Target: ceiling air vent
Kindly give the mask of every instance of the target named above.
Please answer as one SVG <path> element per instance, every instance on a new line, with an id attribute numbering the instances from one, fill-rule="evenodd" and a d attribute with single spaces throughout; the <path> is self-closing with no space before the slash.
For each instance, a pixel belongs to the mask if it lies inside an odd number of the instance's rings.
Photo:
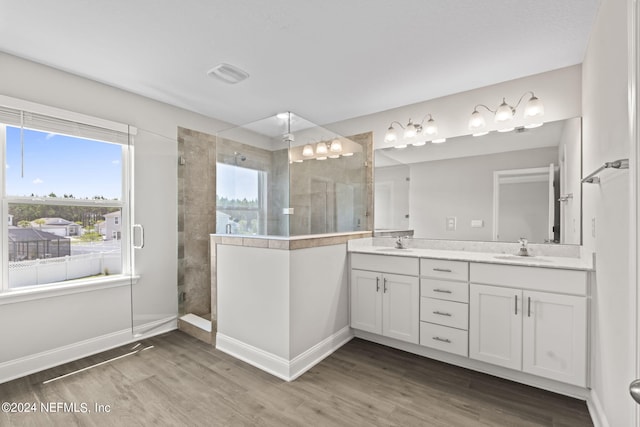
<path id="1" fill-rule="evenodd" d="M 232 65 L 224 63 L 221 63 L 211 69 L 207 72 L 208 75 L 215 77 L 227 83 L 234 84 L 244 80 L 249 77 L 248 73 L 241 69 Z"/>

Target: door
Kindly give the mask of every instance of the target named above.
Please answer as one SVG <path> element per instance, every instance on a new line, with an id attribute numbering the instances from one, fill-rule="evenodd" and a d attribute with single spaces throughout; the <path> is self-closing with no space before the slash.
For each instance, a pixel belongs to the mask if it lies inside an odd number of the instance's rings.
<path id="1" fill-rule="evenodd" d="M 175 208 L 177 197 L 177 145 L 175 139 L 171 139 L 139 129 L 134 144 L 133 221 L 136 226 L 134 232 L 133 270 L 137 280 L 132 286 L 132 318 L 133 332 L 135 336 L 143 336 L 147 334 L 156 334 L 164 330 L 176 329 L 178 306 L 177 275 L 177 212 Z"/>
<path id="2" fill-rule="evenodd" d="M 471 284 L 470 288 L 469 351 L 470 358 L 505 367 L 520 370 L 521 366 L 522 336 L 521 299 L 522 291 L 514 289 L 483 285 Z"/>
<path id="3" fill-rule="evenodd" d="M 383 326 L 382 331 L 383 335 L 400 340 L 418 344 L 419 340 L 419 327 L 420 323 L 419 316 L 419 281 L 418 277 L 388 274 L 383 274 L 383 303 L 382 316 Z"/>
<path id="4" fill-rule="evenodd" d="M 554 230 L 555 220 L 555 211 L 556 201 L 554 183 L 555 170 L 555 166 L 552 162 L 549 167 L 548 178 L 548 210 L 549 208 L 547 231 L 547 236 L 546 238 L 548 242 L 554 242 L 555 240 Z"/>
<path id="5" fill-rule="evenodd" d="M 536 375 L 584 387 L 586 386 L 586 318 L 586 298 L 577 296 L 561 295 L 538 292 L 523 291 L 523 371 Z"/>
<path id="6" fill-rule="evenodd" d="M 382 291 L 381 293 L 382 278 L 381 274 L 374 272 L 359 270 L 352 270 L 351 275 L 351 327 L 357 329 L 378 334 L 382 334 Z"/>

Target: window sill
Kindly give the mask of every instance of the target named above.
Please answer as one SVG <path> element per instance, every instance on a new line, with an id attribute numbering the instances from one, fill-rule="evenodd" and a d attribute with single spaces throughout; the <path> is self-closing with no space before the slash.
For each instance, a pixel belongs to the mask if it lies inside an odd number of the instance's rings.
<path id="1" fill-rule="evenodd" d="M 116 276 L 91 279 L 79 279 L 53 284 L 11 289 L 0 293 L 0 305 L 10 304 L 47 298 L 56 297 L 86 292 L 91 292 L 106 289 L 131 285 L 137 283 L 139 276 L 121 275 Z"/>

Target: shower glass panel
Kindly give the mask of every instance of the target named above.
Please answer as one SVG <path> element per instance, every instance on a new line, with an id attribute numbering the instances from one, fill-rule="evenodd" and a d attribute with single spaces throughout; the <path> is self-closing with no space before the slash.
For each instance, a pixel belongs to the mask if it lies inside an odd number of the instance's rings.
<path id="1" fill-rule="evenodd" d="M 367 187 L 367 172 L 370 168 L 371 144 L 370 134 L 346 137 L 289 112 L 219 132 L 216 137 L 216 233 L 223 234 L 293 236 L 369 230 L 369 209 L 371 189 Z"/>

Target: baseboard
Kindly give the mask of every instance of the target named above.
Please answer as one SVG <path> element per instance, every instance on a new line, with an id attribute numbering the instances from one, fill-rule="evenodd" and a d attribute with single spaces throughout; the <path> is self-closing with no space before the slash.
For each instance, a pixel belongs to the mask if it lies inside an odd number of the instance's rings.
<path id="1" fill-rule="evenodd" d="M 594 390 L 591 390 L 591 394 L 587 400 L 587 405 L 594 427 L 609 427 L 609 424 L 599 398 L 597 394 Z"/>
<path id="2" fill-rule="evenodd" d="M 351 328 L 347 326 L 325 339 L 291 360 L 270 353 L 220 333 L 216 333 L 216 348 L 221 351 L 286 381 L 292 381 L 296 379 L 353 338 Z"/>
<path id="3" fill-rule="evenodd" d="M 293 381 L 334 352 L 339 348 L 351 340 L 354 336 L 351 328 L 347 326 L 309 349 L 293 359 L 290 363 L 290 377 L 289 381 Z"/>
<path id="4" fill-rule="evenodd" d="M 278 356 L 225 335 L 218 332 L 216 335 L 216 349 L 228 354 L 251 365 L 286 381 L 289 381 L 289 362 L 285 358 Z"/>
<path id="5" fill-rule="evenodd" d="M 137 330 L 146 329 L 146 333 L 134 337 L 130 328 L 103 335 L 24 357 L 0 363 L 0 384 L 76 360 L 133 342 L 142 339 L 168 332 L 177 328 L 174 315 L 173 322 L 169 319 L 164 319 L 139 326 Z"/>

